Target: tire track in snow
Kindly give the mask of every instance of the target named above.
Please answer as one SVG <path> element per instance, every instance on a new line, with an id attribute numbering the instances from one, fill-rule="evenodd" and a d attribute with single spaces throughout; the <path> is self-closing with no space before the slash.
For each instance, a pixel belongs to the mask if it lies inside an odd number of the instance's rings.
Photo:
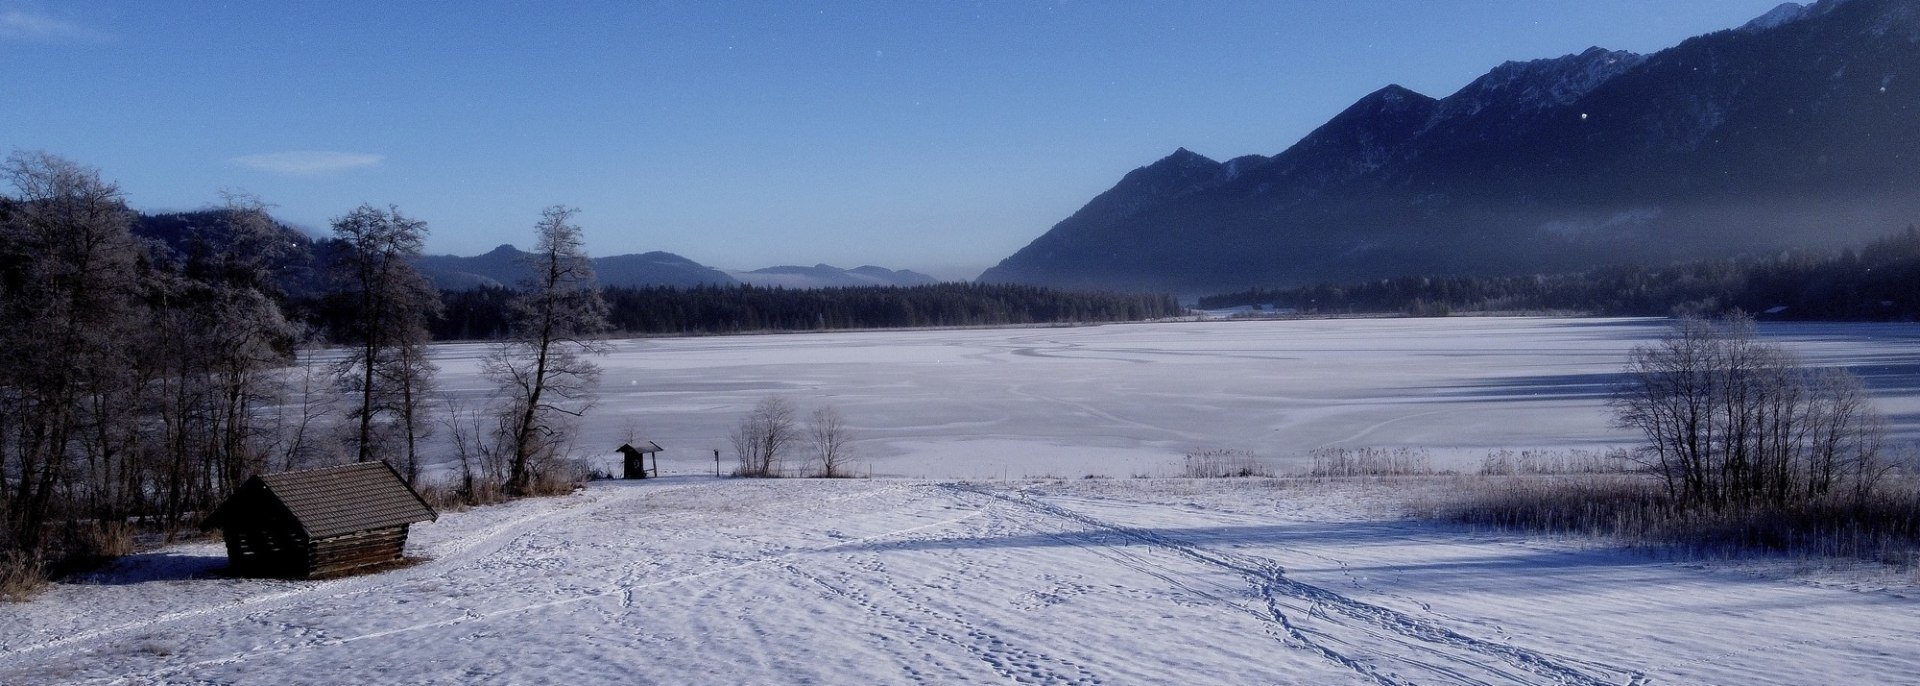
<path id="1" fill-rule="evenodd" d="M 1371 424 L 1344 438 L 1326 442 L 1314 447 L 1314 451 L 1340 444 L 1353 442 L 1371 434 L 1380 429 L 1399 422 L 1440 414 L 1458 411 L 1453 409 L 1441 409 L 1394 417 Z"/>
<path id="2" fill-rule="evenodd" d="M 1105 420 L 1119 426 L 1138 428 L 1181 439 L 1198 441 L 1205 440 L 1202 434 L 1177 430 L 1143 421 L 1125 418 L 1103 410 L 1089 403 L 1039 395 L 1026 389 L 1033 384 L 1016 384 L 1005 388 L 1006 393 L 1048 405 L 1061 406 L 1076 409 L 1090 416 Z"/>
<path id="3" fill-rule="evenodd" d="M 1020 493 L 1017 497 L 971 484 L 942 484 L 952 490 L 980 495 L 1027 511 L 1079 524 L 1098 532 L 1173 552 L 1192 561 L 1243 576 L 1265 606 L 1264 619 L 1277 625 L 1287 638 L 1283 642 L 1317 652 L 1324 658 L 1382 684 L 1395 685 L 1425 681 L 1376 666 L 1347 652 L 1360 649 L 1381 653 L 1366 658 L 1397 661 L 1432 673 L 1444 682 L 1486 684 L 1488 677 L 1519 683 L 1541 682 L 1590 686 L 1644 683 L 1646 676 L 1639 671 L 1565 657 L 1471 637 L 1437 623 L 1288 578 L 1281 566 L 1271 561 L 1201 548 L 1153 531 L 1117 525 Z M 1087 542 L 1087 531 L 1054 535 L 1208 598 L 1244 610 L 1240 603 L 1192 588 L 1171 571 L 1144 568 L 1153 564 L 1132 556 L 1126 561 L 1111 553 L 1111 547 Z M 1367 638 L 1400 648 L 1388 651 L 1364 648 Z"/>

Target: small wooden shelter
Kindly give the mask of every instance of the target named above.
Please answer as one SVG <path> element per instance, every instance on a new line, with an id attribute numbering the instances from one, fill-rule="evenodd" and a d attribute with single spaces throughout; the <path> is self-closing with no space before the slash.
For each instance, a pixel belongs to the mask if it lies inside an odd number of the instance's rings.
<path id="1" fill-rule="evenodd" d="M 242 575 L 296 578 L 321 578 L 402 559 L 409 524 L 437 519 L 437 514 L 387 463 L 375 461 L 334 467 L 252 476 L 201 524 L 203 530 L 221 529 L 228 549 L 231 572 Z"/>
<path id="2" fill-rule="evenodd" d="M 641 440 L 634 443 L 624 444 L 617 449 L 623 456 L 623 479 L 645 479 L 650 475 L 655 477 L 659 476 L 657 460 L 657 456 L 663 449 L 652 441 Z M 653 455 L 653 466 L 650 470 L 646 465 L 647 455 Z"/>

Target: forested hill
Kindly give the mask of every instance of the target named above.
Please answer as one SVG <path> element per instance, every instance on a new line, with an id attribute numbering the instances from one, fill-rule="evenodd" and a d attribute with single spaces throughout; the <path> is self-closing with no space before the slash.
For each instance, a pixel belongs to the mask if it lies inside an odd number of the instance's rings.
<path id="1" fill-rule="evenodd" d="M 791 289 L 750 286 L 708 286 L 686 289 L 666 287 L 609 287 L 601 291 L 610 309 L 609 320 L 616 334 L 635 335 L 717 334 L 774 331 L 805 331 L 919 327 L 975 326 L 1136 321 L 1176 316 L 1184 311 L 1171 295 L 1066 292 L 1032 286 L 947 283 L 906 287 L 862 287 Z M 514 293 L 500 287 L 442 293 L 444 312 L 430 327 L 437 340 L 491 339 L 503 331 L 507 301 Z"/>
<path id="2" fill-rule="evenodd" d="M 1409 277 L 1281 289 L 1258 289 L 1201 298 L 1198 306 L 1209 309 L 1266 304 L 1305 313 L 1391 313 L 1437 315 L 1465 311 L 1574 311 L 1592 314 L 1661 316 L 1679 312 L 1709 313 L 1736 308 L 1771 318 L 1809 320 L 1920 320 L 1920 230 L 1911 229 L 1872 243 L 1857 251 L 1831 252 L 1800 251 L 1763 259 L 1697 261 L 1662 267 L 1617 266 L 1573 273 L 1508 277 Z"/>

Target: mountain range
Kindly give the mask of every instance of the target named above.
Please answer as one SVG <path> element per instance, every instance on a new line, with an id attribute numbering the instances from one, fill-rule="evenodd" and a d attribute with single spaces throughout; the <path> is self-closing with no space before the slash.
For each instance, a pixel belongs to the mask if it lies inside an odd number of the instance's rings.
<path id="1" fill-rule="evenodd" d="M 731 285 L 738 283 L 725 272 L 705 266 L 675 254 L 655 251 L 646 253 L 595 258 L 593 262 L 596 275 L 602 286 L 664 286 L 687 287 L 702 285 Z M 525 276 L 530 255 L 510 245 L 502 245 L 482 255 L 467 257 L 448 255 L 427 255 L 414 260 L 416 268 L 440 289 L 445 291 L 462 290 L 485 286 L 514 286 Z"/>
<path id="2" fill-rule="evenodd" d="M 1393 84 L 1370 93 L 1280 153 L 1216 161 L 1183 149 L 1138 170 L 980 277 L 981 281 L 1086 288 L 1171 291 L 1185 294 L 1416 274 L 1519 274 L 1855 243 L 1906 226 L 1920 216 L 1920 7 L 1912 0 L 1824 0 L 1811 5 L 1786 4 L 1741 27 L 1699 36 L 1650 55 L 1596 48 L 1563 57 L 1501 64 L 1453 94 L 1437 99 Z"/>
<path id="3" fill-rule="evenodd" d="M 847 270 L 819 263 L 813 267 L 779 266 L 743 272 L 732 272 L 732 276 L 741 282 L 759 286 L 793 288 L 808 288 L 929 285 L 940 282 L 934 277 L 909 270 L 892 270 L 870 265 Z"/>
<path id="4" fill-rule="evenodd" d="M 708 285 L 749 285 L 795 289 L 873 286 L 915 286 L 939 283 L 938 279 L 922 273 L 871 266 L 843 269 L 822 264 L 811 267 L 779 266 L 749 271 L 726 272 L 671 253 L 657 251 L 593 258 L 597 281 L 603 286 L 630 287 L 662 286 L 684 288 Z M 429 255 L 416 258 L 414 266 L 442 291 L 459 291 L 482 287 L 514 287 L 526 276 L 530 254 L 509 245 L 503 245 L 478 256 Z M 324 267 L 338 248 L 332 239 L 318 239 L 288 224 L 275 223 L 284 246 L 269 260 L 279 290 L 304 297 L 329 290 Z M 222 209 L 136 215 L 132 232 L 156 247 L 158 259 L 179 260 L 194 252 L 207 250 L 204 240 L 216 240 L 225 225 Z"/>
<path id="5" fill-rule="evenodd" d="M 875 266 L 842 269 L 823 264 L 812 267 L 779 266 L 749 271 L 728 272 L 706 266 L 672 253 L 656 251 L 644 253 L 593 258 L 597 281 L 604 286 L 638 287 L 665 286 L 684 288 L 706 285 L 733 285 L 744 284 L 793 288 L 816 288 L 862 286 L 908 286 L 932 284 L 939 281 L 931 276 L 906 270 L 897 271 Z M 441 290 L 462 290 L 485 286 L 513 286 L 524 276 L 528 254 L 510 245 L 502 245 L 485 254 L 469 257 L 446 255 L 423 256 L 415 261 L 415 266 Z"/>

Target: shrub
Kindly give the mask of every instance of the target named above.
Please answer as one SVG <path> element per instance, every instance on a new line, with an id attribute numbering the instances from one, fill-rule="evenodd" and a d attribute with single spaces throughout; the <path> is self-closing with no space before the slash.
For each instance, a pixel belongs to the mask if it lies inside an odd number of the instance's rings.
<path id="1" fill-rule="evenodd" d="M 1309 475 L 1321 477 L 1385 476 L 1427 475 L 1435 473 L 1430 455 L 1425 449 L 1399 448 L 1387 449 L 1383 448 L 1335 449 L 1321 448 L 1310 453 L 1313 463 Z"/>
<path id="2" fill-rule="evenodd" d="M 440 511 L 461 511 L 469 508 L 504 503 L 517 498 L 508 492 L 504 479 L 469 472 L 454 483 L 430 483 L 423 481 L 415 485 L 416 490 L 429 505 Z M 517 497 L 534 497 L 567 495 L 594 478 L 595 473 L 592 468 L 575 460 L 559 458 L 540 460 L 530 472 L 525 490 Z"/>
<path id="3" fill-rule="evenodd" d="M 1761 554 L 1870 560 L 1907 567 L 1914 567 L 1920 546 L 1920 493 L 1911 480 L 1864 498 L 1830 496 L 1792 505 L 1759 504 L 1718 509 L 1693 507 L 1667 492 L 1659 476 L 1619 475 L 1467 477 L 1438 499 L 1414 505 L 1414 515 L 1505 530 L 1579 535 L 1615 541 L 1630 546 L 1667 550 L 1694 557 L 1733 557 Z"/>
<path id="4" fill-rule="evenodd" d="M 1480 480 L 1425 514 L 1458 522 L 1521 530 L 1578 533 L 1703 555 L 1774 554 L 1871 559 L 1911 565 L 1920 541 L 1920 500 L 1911 477 L 1901 476 L 1882 452 L 1882 427 L 1858 380 L 1844 371 L 1809 368 L 1782 348 L 1756 339 L 1752 321 L 1739 313 L 1717 322 L 1683 318 L 1660 343 L 1635 349 L 1612 403 L 1617 425 L 1640 431 L 1645 443 L 1625 461 L 1644 467 L 1646 475 L 1593 475 L 1569 478 L 1501 477 Z M 1482 474 L 1527 475 L 1595 464 L 1569 464 L 1503 452 L 1488 456 Z"/>
<path id="5" fill-rule="evenodd" d="M 1887 470 L 1879 453 L 1883 441 L 1881 423 L 1855 376 L 1843 370 L 1811 368 L 1779 346 L 1757 340 L 1752 320 L 1737 313 L 1723 320 L 1681 319 L 1661 342 L 1635 349 L 1625 370 L 1626 379 L 1612 400 L 1616 425 L 1639 431 L 1644 439 L 1638 459 L 1663 478 L 1669 495 L 1685 507 L 1712 509 L 1788 508 L 1827 501 L 1832 495 L 1867 499 Z"/>
<path id="6" fill-rule="evenodd" d="M 582 487 L 590 480 L 591 468 L 575 460 L 567 459 L 555 459 L 549 461 L 539 469 L 533 472 L 524 492 L 526 496 L 553 496 L 569 494 Z"/>
<path id="7" fill-rule="evenodd" d="M 815 453 L 815 462 L 818 466 L 817 476 L 825 478 L 852 477 L 851 470 L 855 456 L 853 448 L 855 437 L 837 408 L 827 405 L 815 409 L 809 416 L 805 432 Z"/>
<path id="8" fill-rule="evenodd" d="M 1653 530 L 1650 522 L 1671 518 L 1672 503 L 1659 490 L 1656 483 L 1642 476 L 1589 476 L 1575 477 L 1549 477 L 1527 476 L 1462 479 L 1441 498 L 1416 506 L 1416 514 L 1430 518 L 1501 529 L 1557 533 L 1569 533 L 1637 541 Z"/>
<path id="9" fill-rule="evenodd" d="M 783 461 L 789 446 L 800 438 L 794 422 L 795 409 L 789 401 L 777 396 L 767 396 L 742 418 L 729 438 L 738 460 L 734 476 L 768 478 L 781 476 L 784 470 Z"/>
<path id="10" fill-rule="evenodd" d="M 0 601 L 21 602 L 29 599 L 43 589 L 49 582 L 48 572 L 42 558 L 38 555 L 9 547 L 0 549 Z"/>
<path id="11" fill-rule="evenodd" d="M 91 566 L 131 554 L 135 551 L 134 525 L 124 522 L 70 522 L 64 542 L 65 558 L 63 564 L 76 567 Z"/>
<path id="12" fill-rule="evenodd" d="M 1273 475 L 1271 468 L 1258 460 L 1256 455 L 1249 451 L 1221 449 L 1187 453 L 1184 459 L 1182 477 L 1193 478 L 1268 477 Z"/>
<path id="13" fill-rule="evenodd" d="M 500 482 L 488 479 L 476 479 L 458 485 L 438 483 L 423 483 L 415 489 L 425 501 L 437 511 L 446 512 L 462 511 L 474 507 L 497 504 L 510 500 Z"/>
<path id="14" fill-rule="evenodd" d="M 1552 474 L 1618 474 L 1636 471 L 1641 467 L 1634 462 L 1630 453 L 1623 450 L 1595 451 L 1578 449 L 1563 451 L 1537 450 L 1513 450 L 1503 449 L 1490 452 L 1483 460 L 1479 471 L 1481 475 Z"/>

